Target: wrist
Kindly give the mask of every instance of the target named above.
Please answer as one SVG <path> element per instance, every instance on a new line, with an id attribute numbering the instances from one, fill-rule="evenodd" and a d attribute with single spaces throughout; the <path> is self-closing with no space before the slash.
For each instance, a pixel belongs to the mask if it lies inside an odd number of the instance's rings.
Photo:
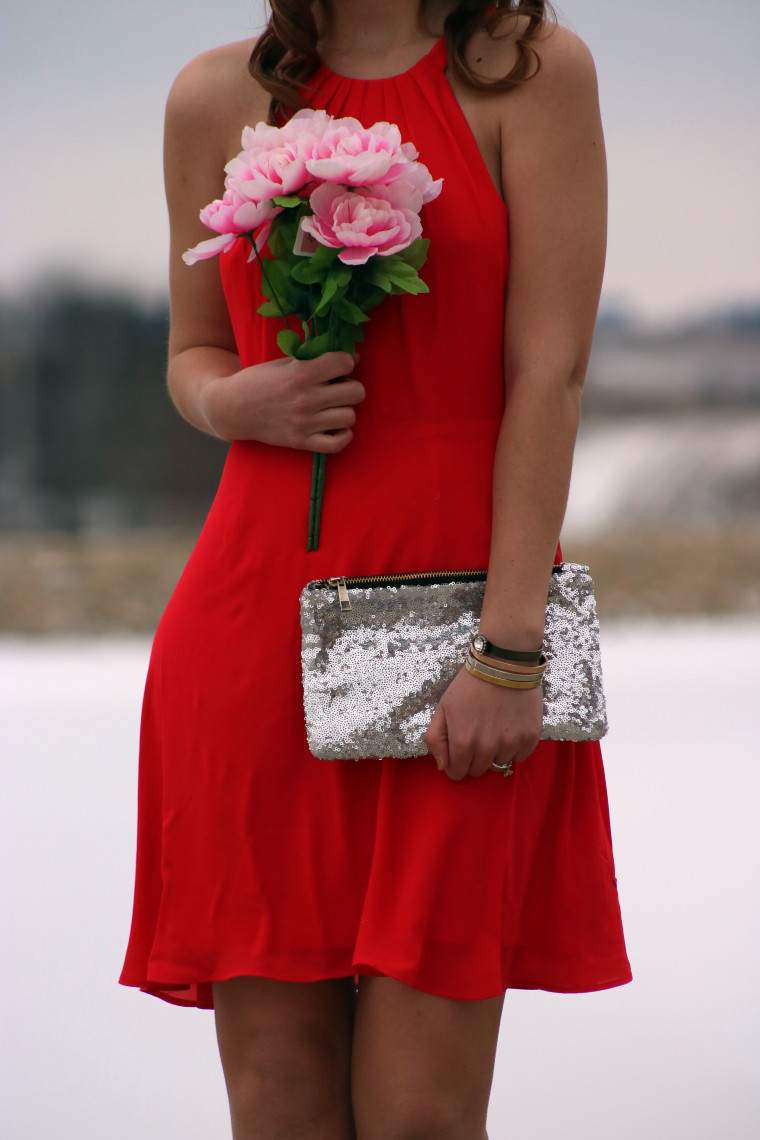
<path id="1" fill-rule="evenodd" d="M 198 409 L 210 432 L 225 442 L 231 442 L 237 437 L 236 424 L 238 417 L 236 413 L 237 373 L 224 376 L 207 376 L 200 381 L 197 399 Z"/>
<path id="2" fill-rule="evenodd" d="M 228 418 L 225 414 L 225 407 L 229 399 L 229 382 L 239 373 L 240 361 L 236 354 L 225 349 L 202 346 L 194 346 L 170 353 L 167 375 L 167 385 L 170 397 L 180 414 L 196 428 L 218 438 L 229 440 L 233 437 L 225 431 Z"/>

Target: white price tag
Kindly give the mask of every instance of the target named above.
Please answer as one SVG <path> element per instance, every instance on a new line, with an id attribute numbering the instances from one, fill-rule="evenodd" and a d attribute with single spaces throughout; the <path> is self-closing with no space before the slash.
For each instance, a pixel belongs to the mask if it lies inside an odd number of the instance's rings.
<path id="1" fill-rule="evenodd" d="M 293 251 L 297 256 L 308 257 L 313 256 L 319 247 L 317 240 L 309 233 L 303 229 L 304 217 L 300 222 L 295 241 Z"/>

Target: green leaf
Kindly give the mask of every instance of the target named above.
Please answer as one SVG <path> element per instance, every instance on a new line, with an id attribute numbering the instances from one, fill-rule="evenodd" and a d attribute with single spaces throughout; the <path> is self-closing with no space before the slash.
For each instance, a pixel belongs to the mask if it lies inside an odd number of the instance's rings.
<path id="1" fill-rule="evenodd" d="M 427 285 L 420 279 L 416 269 L 398 258 L 398 254 L 387 259 L 384 269 L 385 276 L 392 282 L 394 293 L 403 292 L 414 294 L 425 293 L 429 292 Z"/>
<path id="2" fill-rule="evenodd" d="M 299 264 L 295 265 L 291 271 L 292 276 L 296 281 L 306 284 L 322 283 L 326 277 L 328 270 L 319 266 L 315 267 L 311 264 L 311 259 L 299 259 Z"/>
<path id="3" fill-rule="evenodd" d="M 336 303 L 336 311 L 338 315 L 342 320 L 354 325 L 366 322 L 370 319 L 361 308 L 353 303 L 344 296 Z"/>
<path id="4" fill-rule="evenodd" d="M 277 343 L 279 348 L 286 356 L 299 357 L 299 349 L 303 347 L 303 343 L 295 332 L 289 329 L 282 329 L 277 336 Z"/>
<path id="5" fill-rule="evenodd" d="M 340 251 L 336 248 L 330 247 L 320 244 L 319 247 L 310 259 L 311 265 L 321 268 L 329 268 L 337 258 Z"/>
<path id="6" fill-rule="evenodd" d="M 407 264 L 411 266 L 416 270 L 420 270 L 426 261 L 430 243 L 430 239 L 419 238 L 404 250 L 400 251 L 396 256 L 400 258 Z"/>
<path id="7" fill-rule="evenodd" d="M 298 359 L 313 359 L 329 351 L 329 345 L 330 337 L 328 333 L 324 333 L 303 342 L 299 342 L 300 346 L 294 354 Z"/>
<path id="8" fill-rule="evenodd" d="M 353 284 L 346 296 L 354 303 L 365 313 L 369 312 L 383 301 L 387 294 L 384 290 L 376 286 L 371 285 L 364 281 L 359 285 Z"/>
<path id="9" fill-rule="evenodd" d="M 425 282 L 417 276 L 415 279 L 398 282 L 394 282 L 394 287 L 392 291 L 395 294 L 407 293 L 414 295 L 426 294 L 429 293 L 429 288 Z"/>
<path id="10" fill-rule="evenodd" d="M 276 318 L 281 316 L 280 306 L 275 302 L 271 301 L 267 301 L 260 305 L 257 311 L 260 315 L 267 317 L 274 317 Z"/>
<path id="11" fill-rule="evenodd" d="M 286 208 L 292 208 L 300 206 L 303 200 L 299 195 L 291 195 L 289 196 L 276 196 L 273 200 L 274 204 Z"/>
<path id="12" fill-rule="evenodd" d="M 335 297 L 339 287 L 338 284 L 337 275 L 331 270 L 328 275 L 323 287 L 320 299 L 315 309 L 315 315 L 320 315 L 325 312 L 330 303 Z"/>
<path id="13" fill-rule="evenodd" d="M 389 293 L 392 287 L 392 283 L 389 277 L 378 267 L 373 266 L 368 279 L 371 284 L 383 290 L 385 294 Z"/>
<path id="14" fill-rule="evenodd" d="M 273 257 L 278 258 L 284 255 L 288 248 L 292 249 L 295 238 L 295 228 L 292 223 L 288 224 L 287 215 L 283 214 L 278 216 L 273 222 L 267 242 L 267 246 Z"/>
<path id="15" fill-rule="evenodd" d="M 412 266 L 403 260 L 401 254 L 395 254 L 382 260 L 384 261 L 383 270 L 386 275 L 392 279 L 409 279 L 417 276 L 417 270 Z"/>
<path id="16" fill-rule="evenodd" d="M 267 298 L 272 301 L 279 300 L 282 304 L 285 313 L 297 313 L 307 316 L 308 312 L 309 297 L 308 290 L 304 290 L 293 278 L 288 264 L 283 259 L 268 260 L 264 263 L 265 275 L 262 281 L 262 291 Z"/>
<path id="17" fill-rule="evenodd" d="M 324 284 L 321 296 L 315 310 L 315 315 L 323 315 L 331 307 L 335 307 L 337 303 L 345 294 L 350 285 L 352 276 L 351 270 L 341 266 L 336 261 L 330 269 L 326 280 Z"/>

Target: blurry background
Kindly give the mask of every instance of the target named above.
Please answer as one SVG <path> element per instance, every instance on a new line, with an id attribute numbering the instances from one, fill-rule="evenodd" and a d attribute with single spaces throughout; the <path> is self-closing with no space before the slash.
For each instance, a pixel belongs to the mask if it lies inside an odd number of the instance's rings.
<path id="1" fill-rule="evenodd" d="M 263 18 L 263 5 L 249 0 L 212 7 L 190 0 L 108 6 L 86 0 L 60 4 L 35 0 L 4 12 L 0 54 L 3 100 L 0 289 L 0 628 L 17 632 L 151 630 L 209 506 L 225 448 L 191 429 L 174 413 L 164 389 L 167 233 L 161 169 L 162 116 L 167 89 L 184 62 L 208 46 L 248 36 Z M 756 220 L 760 186 L 759 75 L 755 54 L 760 35 L 760 8 L 754 0 L 733 0 L 719 9 L 706 0 L 569 2 L 560 15 L 589 42 L 597 61 L 610 167 L 609 258 L 565 536 L 567 555 L 594 564 L 603 614 L 754 610 L 760 607 L 760 230 Z"/>
<path id="2" fill-rule="evenodd" d="M 757 741 L 744 731 L 760 649 L 760 150 L 760 8 L 755 0 L 640 2 L 567 0 L 560 16 L 589 43 L 597 63 L 608 151 L 611 200 L 608 265 L 563 542 L 566 556 L 590 564 L 597 584 L 613 727 L 606 748 L 621 893 L 636 984 L 619 992 L 569 999 L 533 994 L 510 996 L 497 1068 L 491 1137 L 750 1137 L 760 1105 L 754 948 L 758 934 Z M 114 7 L 88 0 L 31 0 L 3 8 L 0 41 L 1 134 L 0 285 L 0 701 L 4 867 L 3 1002 L 8 1061 L 0 1104 L 2 1134 L 15 1137 L 224 1136 L 224 1100 L 209 1015 L 172 1009 L 114 986 L 128 928 L 133 853 L 136 737 L 149 638 L 194 541 L 214 492 L 226 449 L 183 424 L 165 394 L 167 230 L 161 178 L 162 107 L 172 78 L 187 60 L 209 46 L 250 36 L 263 20 L 262 2 L 137 1 Z"/>

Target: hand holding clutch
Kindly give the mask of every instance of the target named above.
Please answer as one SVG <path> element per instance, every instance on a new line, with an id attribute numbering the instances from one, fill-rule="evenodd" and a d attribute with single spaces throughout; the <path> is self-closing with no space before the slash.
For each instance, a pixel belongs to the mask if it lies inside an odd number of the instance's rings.
<path id="1" fill-rule="evenodd" d="M 543 717 L 543 694 L 540 687 L 521 691 L 485 684 L 470 675 L 462 668 L 446 690 L 437 705 L 423 739 L 441 769 L 452 779 L 459 780 L 468 775 L 477 777 L 499 765 L 504 774 L 511 774 L 513 762 L 521 762 L 528 758 L 539 742 Z"/>

